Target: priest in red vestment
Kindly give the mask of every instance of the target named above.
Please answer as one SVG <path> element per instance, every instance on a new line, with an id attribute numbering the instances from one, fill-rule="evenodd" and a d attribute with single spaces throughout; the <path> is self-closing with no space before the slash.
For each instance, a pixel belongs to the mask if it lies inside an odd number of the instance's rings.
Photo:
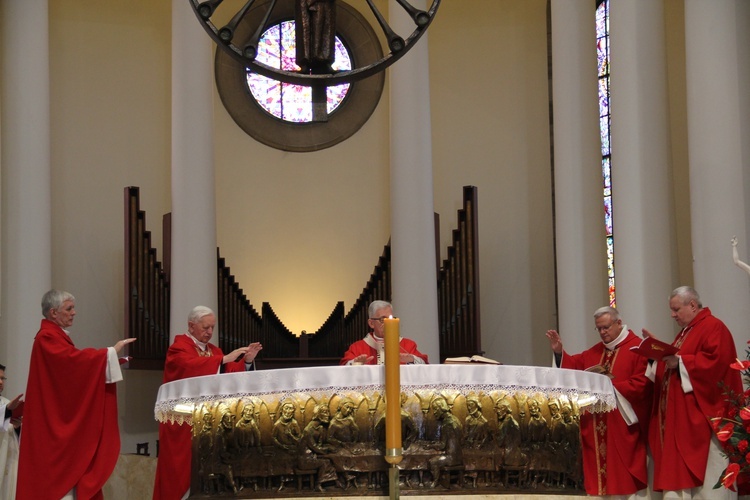
<path id="1" fill-rule="evenodd" d="M 340 362 L 341 365 L 384 364 L 384 320 L 393 316 L 392 306 L 388 301 L 376 300 L 371 303 L 368 308 L 368 324 L 371 330 L 365 338 L 357 341 L 350 345 Z M 428 356 L 419 352 L 415 342 L 407 338 L 400 338 L 400 364 L 428 364 Z"/>
<path id="2" fill-rule="evenodd" d="M 651 384 L 645 375 L 647 359 L 631 351 L 631 347 L 638 346 L 642 339 L 624 325 L 618 311 L 611 307 L 602 307 L 594 313 L 596 329 L 602 341 L 580 354 L 571 355 L 565 352 L 558 332 L 551 330 L 546 332 L 558 367 L 580 370 L 594 368 L 610 375 L 619 398 L 618 403 L 629 405 L 633 412 L 623 412 L 636 417 L 625 419 L 619 408 L 607 413 L 585 413 L 581 415 L 580 424 L 585 489 L 588 495 L 632 495 L 648 487 L 647 464 L 647 429 L 651 403 Z"/>
<path id="3" fill-rule="evenodd" d="M 215 313 L 209 308 L 204 306 L 195 306 L 188 316 L 188 333 L 177 335 L 168 350 L 165 363 L 163 383 L 193 377 L 223 373 L 253 370 L 255 357 L 263 347 L 258 343 L 252 343 L 224 355 L 220 348 L 210 343 L 216 323 Z M 189 492 L 191 479 L 192 441 L 191 426 L 173 423 L 161 423 L 159 429 L 159 451 L 153 500 L 178 500 L 186 497 Z"/>
<path id="4" fill-rule="evenodd" d="M 51 289 L 42 297 L 42 311 L 44 318 L 33 344 L 23 414 L 23 435 L 20 441 L 19 463 L 16 499 L 21 500 L 102 499 L 102 488 L 114 469 L 120 453 L 120 443 L 115 382 L 123 380 L 117 355 L 135 338 L 119 340 L 113 347 L 98 349 L 76 349 L 66 329 L 72 326 L 75 313 L 75 299 L 70 293 Z"/>
<path id="5" fill-rule="evenodd" d="M 736 498 L 736 493 L 724 488 L 713 489 L 727 464 L 711 425 L 710 418 L 724 416 L 728 406 L 724 390 L 728 389 L 739 395 L 743 390 L 740 372 L 729 367 L 737 356 L 734 340 L 728 328 L 703 305 L 697 292 L 691 287 L 684 286 L 673 290 L 669 302 L 672 317 L 682 329 L 671 344 L 680 349 L 676 355 L 664 357 L 662 361 L 652 363 L 646 375 L 654 381 L 654 396 L 649 431 L 649 442 L 654 461 L 653 489 L 664 492 L 664 499 L 675 493 L 675 498 L 688 498 L 692 495 L 702 495 L 706 498 Z M 645 328 L 644 335 L 653 336 Z"/>

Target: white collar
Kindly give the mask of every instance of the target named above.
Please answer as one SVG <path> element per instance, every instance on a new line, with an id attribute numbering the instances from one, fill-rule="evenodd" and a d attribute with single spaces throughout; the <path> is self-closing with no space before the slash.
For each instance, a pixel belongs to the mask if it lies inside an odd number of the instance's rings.
<path id="1" fill-rule="evenodd" d="M 620 333 L 616 339 L 609 343 L 603 343 L 606 349 L 611 350 L 615 349 L 620 343 L 624 341 L 627 336 L 628 336 L 629 332 L 627 325 L 623 324 L 622 329 Z"/>
<path id="2" fill-rule="evenodd" d="M 204 343 L 200 341 L 193 336 L 188 332 L 186 334 L 196 345 L 202 351 L 206 351 L 208 343 Z"/>

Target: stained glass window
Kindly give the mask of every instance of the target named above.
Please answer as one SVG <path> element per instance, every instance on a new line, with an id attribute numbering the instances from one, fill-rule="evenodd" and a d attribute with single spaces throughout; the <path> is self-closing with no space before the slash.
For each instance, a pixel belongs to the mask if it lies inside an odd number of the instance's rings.
<path id="1" fill-rule="evenodd" d="M 247 69 L 247 84 L 252 95 L 261 107 L 277 118 L 290 122 L 303 123 L 312 121 L 312 87 L 283 83 L 254 73 Z M 267 29 L 259 40 L 257 61 L 272 67 L 289 71 L 300 71 L 295 61 L 296 57 L 295 21 L 284 21 Z M 342 84 L 327 88 L 327 106 L 328 114 L 332 113 L 340 106 L 347 94 L 350 84 Z M 341 71 L 352 69 L 351 56 L 338 35 L 335 39 L 335 59 L 332 69 Z"/>
<path id="2" fill-rule="evenodd" d="M 609 297 L 611 307 L 616 307 L 615 292 L 615 260 L 613 244 L 613 214 L 611 172 L 611 146 L 610 125 L 611 121 L 609 101 L 610 72 L 609 27 L 609 0 L 602 0 L 598 2 L 596 13 L 596 26 L 597 44 L 599 109 L 602 163 L 604 218 L 606 233 L 606 245 Z"/>

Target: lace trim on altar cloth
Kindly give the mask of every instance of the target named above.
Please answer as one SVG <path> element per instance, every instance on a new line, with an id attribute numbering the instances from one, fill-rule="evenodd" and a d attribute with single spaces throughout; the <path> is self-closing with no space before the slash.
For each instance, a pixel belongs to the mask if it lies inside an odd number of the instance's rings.
<path id="1" fill-rule="evenodd" d="M 192 424 L 192 408 L 221 403 L 232 404 L 240 400 L 250 400 L 275 410 L 282 401 L 291 399 L 305 406 L 311 399 L 317 403 L 335 398 L 348 397 L 361 404 L 366 402 L 369 411 L 374 412 L 379 408 L 385 388 L 377 376 L 366 383 L 343 384 L 335 383 L 321 384 L 322 379 L 340 379 L 347 375 L 346 370 L 359 370 L 363 367 L 336 367 L 332 368 L 319 368 L 308 377 L 298 373 L 285 377 L 283 373 L 275 376 L 270 371 L 251 372 L 266 378 L 257 384 L 225 383 L 221 380 L 208 377 L 181 380 L 173 395 L 161 390 L 154 410 L 156 421 Z M 473 394 L 485 395 L 495 401 L 508 397 L 520 402 L 530 398 L 555 399 L 567 399 L 582 412 L 600 413 L 610 411 L 617 407 L 615 391 L 611 385 L 582 372 L 571 374 L 572 370 L 524 367 L 509 372 L 507 365 L 504 371 L 490 374 L 500 379 L 515 379 L 515 381 L 479 382 L 458 383 L 454 380 L 472 380 L 471 375 L 487 375 L 473 367 L 454 367 L 450 371 L 450 375 L 466 375 L 432 383 L 410 382 L 403 378 L 420 378 L 424 380 L 436 380 L 435 377 L 402 377 L 401 391 L 410 396 L 416 396 L 424 412 L 432 398 L 442 395 L 451 405 L 457 397 Z M 544 379 L 535 383 L 523 384 L 521 379 Z M 432 372 L 443 365 L 428 365 Z M 601 384 L 591 388 L 590 380 Z M 244 390 L 243 385 L 255 385 Z M 475 376 L 480 379 L 488 377 Z"/>

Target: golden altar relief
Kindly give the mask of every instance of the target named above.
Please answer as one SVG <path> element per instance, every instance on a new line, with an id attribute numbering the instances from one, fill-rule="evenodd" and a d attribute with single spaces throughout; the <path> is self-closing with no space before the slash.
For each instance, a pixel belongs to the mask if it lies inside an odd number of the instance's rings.
<path id="1" fill-rule="evenodd" d="M 388 464 L 385 460 L 385 400 L 382 381 L 382 367 L 361 366 L 296 369 L 221 375 L 181 380 L 182 387 L 161 387 L 157 404 L 157 418 L 193 424 L 193 463 L 191 492 L 193 497 L 281 497 L 320 492 L 335 496 L 383 495 L 388 489 Z M 545 368 L 500 366 L 427 365 L 402 367 L 400 400 L 403 460 L 398 464 L 400 491 L 417 493 L 437 489 L 448 494 L 486 493 L 499 490 L 580 491 L 582 482 L 578 422 L 581 411 L 609 411 L 616 404 L 610 380 L 604 375 Z"/>

